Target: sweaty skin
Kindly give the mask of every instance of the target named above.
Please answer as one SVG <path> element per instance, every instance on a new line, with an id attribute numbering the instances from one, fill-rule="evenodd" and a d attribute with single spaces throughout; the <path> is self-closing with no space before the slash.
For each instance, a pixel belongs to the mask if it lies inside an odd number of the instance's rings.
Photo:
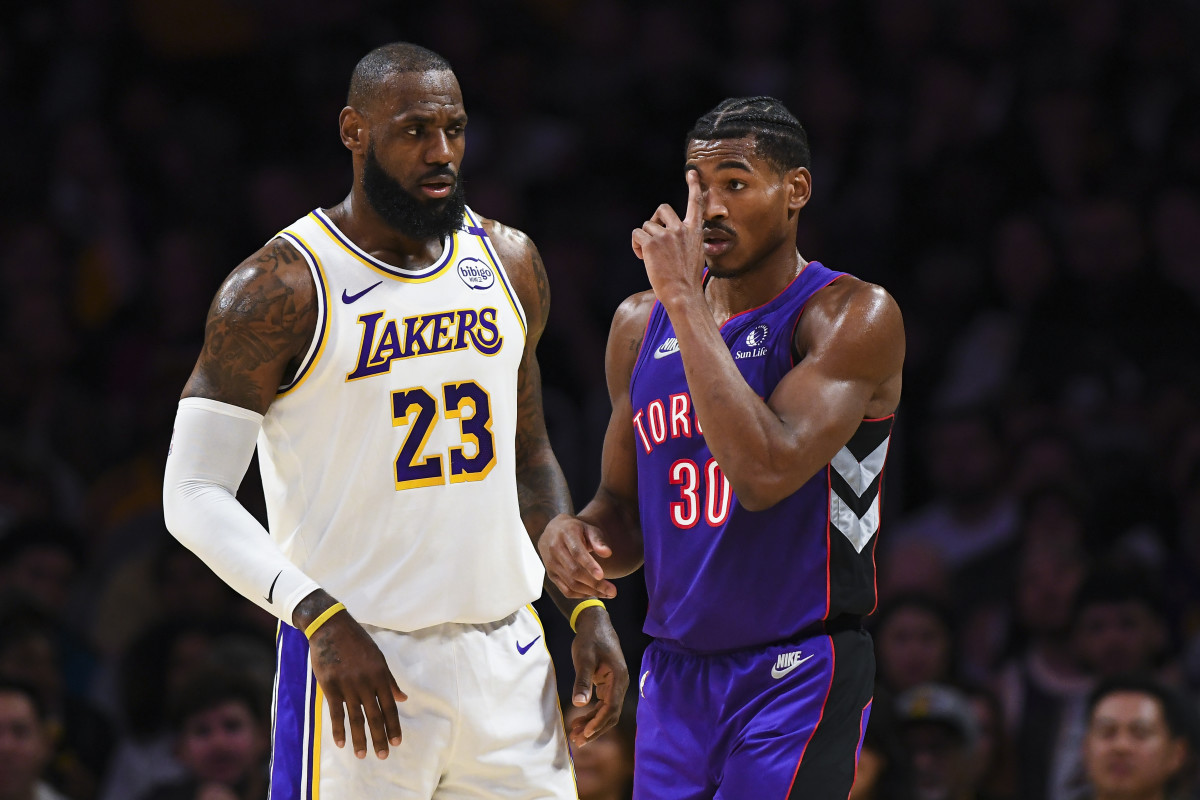
<path id="1" fill-rule="evenodd" d="M 345 107 L 339 117 L 341 141 L 352 154 L 354 185 L 345 200 L 327 212 L 332 221 L 363 250 L 392 265 L 412 270 L 435 263 L 441 256 L 441 240 L 410 238 L 388 225 L 370 205 L 363 190 L 363 167 L 370 147 L 382 168 L 412 194 L 435 201 L 449 194 L 464 156 L 466 116 L 458 83 L 451 71 L 397 73 L 387 78 L 387 86 L 361 108 Z M 315 284 L 305 262 L 292 245 L 276 238 L 234 269 L 220 288 L 209 310 L 203 348 L 182 396 L 207 398 L 266 414 L 279 387 L 292 376 L 315 335 L 318 315 Z M 483 221 L 528 316 L 529 329 L 519 374 L 516 466 L 520 512 L 534 544 L 550 518 L 571 508 L 566 484 L 548 441 L 541 402 L 541 379 L 535 351 L 549 313 L 549 293 L 544 266 L 532 242 L 522 233 L 490 220 Z M 348 612 L 340 611 L 319 628 L 311 640 L 311 666 L 329 704 L 335 745 L 345 746 L 347 718 L 355 755 L 365 758 L 368 730 L 374 750 L 380 759 L 403 740 L 395 701 L 407 700 L 373 640 Z M 589 702 L 594 682 L 598 701 L 570 732 L 577 746 L 615 726 L 628 682 L 627 668 L 611 620 L 602 608 L 590 608 L 580 614 L 572 652 L 577 676 L 574 693 L 578 706 Z M 296 608 L 291 623 L 301 631 L 337 600 L 320 589 L 307 596 Z M 551 597 L 567 615 L 574 607 L 546 581 Z"/>
<path id="2" fill-rule="evenodd" d="M 795 168 L 782 175 L 755 153 L 753 137 L 690 142 L 686 166 L 688 206 L 683 220 L 666 204 L 632 234 L 633 253 L 643 260 L 653 289 L 628 298 L 616 312 L 608 341 L 606 368 L 612 412 L 604 443 L 600 488 L 591 502 L 575 517 L 564 515 L 553 520 L 538 544 L 549 575 L 567 597 L 614 596 L 616 587 L 606 579 L 627 574 L 642 564 L 642 542 L 638 519 L 636 454 L 629 393 L 630 378 L 655 298 L 664 305 L 675 330 L 691 397 L 708 445 L 744 508 L 765 510 L 798 489 L 833 457 L 865 419 L 885 417 L 895 411 L 900 396 L 904 343 L 903 321 L 897 304 L 883 288 L 845 275 L 816 293 L 806 306 L 793 340 L 796 365 L 764 401 L 744 381 L 720 333 L 721 323 L 778 295 L 808 265 L 795 248 L 796 217 L 809 198 L 812 183 L 807 168 Z M 706 263 L 713 278 L 704 286 L 702 270 Z"/>

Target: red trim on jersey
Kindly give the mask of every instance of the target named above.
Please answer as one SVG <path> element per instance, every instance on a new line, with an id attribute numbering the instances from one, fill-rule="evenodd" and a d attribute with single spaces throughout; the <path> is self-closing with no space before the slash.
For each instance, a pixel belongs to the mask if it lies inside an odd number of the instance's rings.
<path id="1" fill-rule="evenodd" d="M 805 309 L 816 293 L 827 287 L 840 278 L 845 276 L 845 272 L 835 276 L 825 284 L 815 289 L 812 294 L 799 309 L 792 329 L 790 341 L 790 356 L 792 368 L 796 366 L 795 351 L 795 338 L 796 332 Z M 796 278 L 803 273 L 803 268 Z"/>
<path id="2" fill-rule="evenodd" d="M 829 640 L 831 660 L 829 683 L 818 720 L 803 748 L 795 769 L 792 780 L 785 795 L 784 800 L 790 798 L 805 753 L 820 725 L 829 699 L 836 670 L 836 652 L 832 640 L 832 636 L 825 636 Z"/>
<path id="3" fill-rule="evenodd" d="M 864 418 L 862 422 L 880 422 L 891 419 L 894 419 L 895 415 L 894 413 L 878 418 Z"/>
<path id="4" fill-rule="evenodd" d="M 883 519 L 882 510 L 885 474 L 887 467 L 887 457 L 890 452 L 890 435 L 889 433 L 887 451 L 885 452 L 884 463 L 879 475 L 879 486 L 876 503 L 879 509 L 879 524 L 872 543 L 872 566 L 874 597 L 874 604 L 870 612 L 866 616 L 873 614 L 878 610 L 879 601 L 878 580 L 878 572 L 876 560 L 876 555 L 879 539 L 882 533 L 882 525 Z M 881 420 L 867 420 L 871 421 L 883 421 Z M 895 415 L 889 415 L 886 419 Z"/>
<path id="5" fill-rule="evenodd" d="M 822 619 L 828 620 L 831 607 L 831 536 L 830 532 L 832 511 L 831 507 L 832 499 L 832 493 L 831 476 L 832 466 L 827 463 L 826 470 L 827 485 L 826 500 L 827 505 L 826 538 L 825 542 L 826 548 L 826 609 Z"/>

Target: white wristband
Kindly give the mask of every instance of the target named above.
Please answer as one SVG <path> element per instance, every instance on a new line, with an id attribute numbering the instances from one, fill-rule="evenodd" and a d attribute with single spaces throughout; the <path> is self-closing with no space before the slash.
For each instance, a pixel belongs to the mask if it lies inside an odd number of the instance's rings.
<path id="1" fill-rule="evenodd" d="M 264 528 L 235 498 L 253 454 L 262 421 L 262 415 L 240 407 L 204 398 L 185 398 L 180 402 L 165 470 L 163 501 L 167 528 L 232 588 L 289 625 L 296 605 L 320 586 L 289 560 Z"/>

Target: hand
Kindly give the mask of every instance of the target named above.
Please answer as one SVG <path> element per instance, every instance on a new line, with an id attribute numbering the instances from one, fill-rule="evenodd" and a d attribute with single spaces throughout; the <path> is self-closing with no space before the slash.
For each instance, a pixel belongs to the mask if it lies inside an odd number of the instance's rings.
<path id="1" fill-rule="evenodd" d="M 315 677 L 325 695 L 331 716 L 334 742 L 340 748 L 346 744 L 345 721 L 348 715 L 355 754 L 359 759 L 366 756 L 364 717 L 378 758 L 385 759 L 389 753 L 389 744 L 399 746 L 402 736 L 396 703 L 408 699 L 396 683 L 378 646 L 358 623 L 344 610 L 331 617 L 310 639 L 311 661 Z"/>
<path id="2" fill-rule="evenodd" d="M 538 541 L 538 550 L 548 575 L 564 596 L 574 599 L 601 597 L 610 599 L 616 595 L 616 586 L 604 578 L 604 570 L 595 557 L 605 558 L 612 555 L 611 549 L 605 542 L 600 529 L 576 517 L 566 514 L 560 514 L 549 522 Z"/>
<path id="3" fill-rule="evenodd" d="M 598 605 L 582 610 L 576 623 L 577 634 L 572 644 L 572 657 L 576 673 L 576 679 L 572 693 L 573 706 L 584 707 L 591 701 L 593 683 L 595 686 L 595 702 L 588 711 L 573 721 L 568 736 L 574 746 L 583 746 L 614 726 L 619 719 L 629 682 L 628 668 L 616 633 L 606 610 Z"/>
<path id="4" fill-rule="evenodd" d="M 644 262 L 649 280 L 657 298 L 665 304 L 681 296 L 702 292 L 702 273 L 704 265 L 703 244 L 703 216 L 699 178 L 695 170 L 688 170 L 686 176 L 688 191 L 686 215 L 682 221 L 668 204 L 661 204 L 649 221 L 632 232 L 632 245 L 635 255 Z"/>

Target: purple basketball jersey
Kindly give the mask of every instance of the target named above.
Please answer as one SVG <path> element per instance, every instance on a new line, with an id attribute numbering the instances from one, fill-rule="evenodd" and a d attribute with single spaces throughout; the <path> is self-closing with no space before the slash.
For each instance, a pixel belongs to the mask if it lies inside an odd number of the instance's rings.
<path id="1" fill-rule="evenodd" d="M 645 632 L 692 652 L 718 652 L 789 640 L 821 632 L 823 621 L 844 615 L 865 616 L 876 604 L 874 551 L 879 519 L 880 485 L 893 418 L 866 420 L 835 458 L 794 493 L 766 510 L 754 512 L 742 508 L 707 446 L 691 400 L 673 326 L 662 305 L 655 302 L 629 388 L 638 461 L 639 501 L 649 602 Z M 783 292 L 766 304 L 730 318 L 720 330 L 744 379 L 760 397 L 767 398 L 794 364 L 792 341 L 803 308 L 813 294 L 844 274 L 811 261 Z"/>

